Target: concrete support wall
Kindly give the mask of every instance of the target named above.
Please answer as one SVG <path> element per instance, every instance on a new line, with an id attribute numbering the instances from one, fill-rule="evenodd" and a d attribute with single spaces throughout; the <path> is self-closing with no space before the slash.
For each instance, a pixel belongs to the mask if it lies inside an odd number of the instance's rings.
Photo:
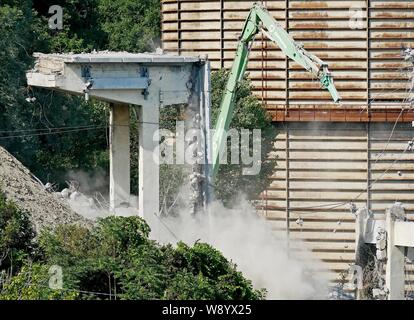
<path id="1" fill-rule="evenodd" d="M 395 217 L 394 219 L 392 208 L 387 211 L 386 218 L 387 242 L 387 252 L 386 281 L 387 288 L 389 292 L 388 300 L 404 300 L 405 286 L 405 247 L 396 246 L 394 240 L 394 233 Z"/>
<path id="2" fill-rule="evenodd" d="M 159 127 L 159 107 L 149 103 L 140 107 L 139 118 L 140 123 L 139 128 L 139 194 L 139 208 L 140 216 L 146 219 L 152 219 L 154 214 L 158 216 L 159 210 L 159 166 L 154 157 L 154 151 L 158 143 L 153 140 L 158 140 L 155 135 Z"/>
<path id="3" fill-rule="evenodd" d="M 130 200 L 130 121 L 129 106 L 124 104 L 111 104 L 110 117 L 110 204 L 111 212 L 116 214 L 116 208 L 123 206 L 129 206 Z"/>

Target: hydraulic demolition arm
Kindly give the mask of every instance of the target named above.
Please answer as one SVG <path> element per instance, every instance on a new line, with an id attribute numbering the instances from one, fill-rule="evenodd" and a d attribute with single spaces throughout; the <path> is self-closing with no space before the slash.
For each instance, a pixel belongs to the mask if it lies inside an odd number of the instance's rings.
<path id="1" fill-rule="evenodd" d="M 255 36 L 261 31 L 269 38 L 277 44 L 284 54 L 312 73 L 314 77 L 319 79 L 321 86 L 329 91 L 335 103 L 341 99 L 334 85 L 332 77 L 328 69 L 328 65 L 316 56 L 308 52 L 287 33 L 261 4 L 255 3 L 246 20 L 239 42 L 235 59 L 229 76 L 224 95 L 221 103 L 220 112 L 216 124 L 212 142 L 212 178 L 214 178 L 218 171 L 221 153 L 225 146 L 227 139 L 227 133 L 232 119 L 237 85 L 243 78 L 246 68 L 251 47 Z"/>

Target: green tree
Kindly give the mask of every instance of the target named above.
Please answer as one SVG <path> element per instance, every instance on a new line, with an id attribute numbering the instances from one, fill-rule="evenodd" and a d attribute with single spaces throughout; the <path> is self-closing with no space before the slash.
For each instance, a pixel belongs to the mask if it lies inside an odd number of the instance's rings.
<path id="1" fill-rule="evenodd" d="M 35 234 L 34 230 L 30 221 L 29 216 L 26 212 L 21 210 L 13 203 L 7 200 L 4 195 L 0 190 L 0 271 L 5 271 L 8 273 L 12 273 L 18 271 L 24 260 L 31 257 L 33 255 L 35 247 L 33 241 Z"/>
<path id="2" fill-rule="evenodd" d="M 244 164 L 230 164 L 230 143 L 228 149 L 228 164 L 221 165 L 215 181 L 214 190 L 215 197 L 222 201 L 226 205 L 230 206 L 240 193 L 247 195 L 248 199 L 255 199 L 267 186 L 276 164 L 274 160 L 269 159 L 268 155 L 274 148 L 273 144 L 276 133 L 275 127 L 272 124 L 271 119 L 256 96 L 253 95 L 251 82 L 246 76 L 237 87 L 233 117 L 230 128 L 237 129 L 240 134 L 240 129 L 247 129 L 252 130 L 257 129 L 261 129 L 261 167 L 258 175 L 243 175 Z M 175 201 L 180 190 L 180 185 L 185 181 L 184 177 L 185 169 L 189 170 L 185 166 L 171 165 L 166 165 L 162 167 L 162 174 L 168 179 L 161 179 L 161 199 L 163 199 L 162 206 L 167 202 L 167 207 Z M 212 73 L 211 79 L 212 85 L 211 97 L 212 103 L 212 125 L 213 129 L 220 111 L 220 107 L 229 72 L 223 69 Z M 174 131 L 176 120 L 183 116 L 184 111 L 179 108 L 180 113 L 175 112 L 174 116 L 167 117 L 163 123 L 164 127 Z M 249 149 L 250 155 L 253 150 L 253 146 L 250 144 Z M 241 144 L 239 149 L 242 150 Z"/>
<path id="3" fill-rule="evenodd" d="M 99 17 L 98 5 L 100 0 L 38 0 L 33 2 L 33 9 L 38 13 L 41 22 L 37 32 L 42 33 L 47 40 L 46 48 L 42 48 L 44 52 L 58 52 L 62 53 L 69 52 L 87 52 L 104 48 L 107 42 L 107 34 L 103 31 L 101 26 L 98 21 Z M 48 9 L 54 5 L 62 6 L 63 12 L 63 30 L 56 29 L 56 30 L 48 28 L 48 21 L 51 16 Z"/>
<path id="4" fill-rule="evenodd" d="M 109 114 L 106 104 L 98 102 L 89 103 L 78 97 L 67 95 L 56 94 L 52 92 L 47 93 L 41 89 L 41 94 L 36 94 L 38 104 L 32 106 L 38 112 L 37 128 L 65 128 L 62 133 L 40 135 L 37 138 L 40 145 L 29 167 L 42 180 L 58 183 L 62 186 L 67 178 L 67 172 L 72 171 L 94 172 L 98 168 L 107 172 L 109 167 L 107 118 Z"/>
<path id="5" fill-rule="evenodd" d="M 24 158 L 30 163 L 39 145 L 37 139 L 32 137 L 28 137 L 24 139 L 4 139 L 4 136 L 12 136 L 17 134 L 15 129 L 25 130 L 31 128 L 32 113 L 29 105 L 25 100 L 27 90 L 26 87 L 25 73 L 32 61 L 31 54 L 31 46 L 36 42 L 36 38 L 31 26 L 35 24 L 37 18 L 32 14 L 30 1 L 2 1 L 0 8 L 0 33 L 7 36 L 0 37 L 0 135 L 0 144 L 4 146 L 21 159 Z"/>
<path id="6" fill-rule="evenodd" d="M 233 117 L 230 127 L 236 129 L 240 132 L 240 129 L 247 129 L 252 130 L 257 129 L 261 129 L 261 167 L 258 175 L 243 175 L 243 164 L 227 164 L 220 166 L 214 188 L 216 197 L 221 200 L 226 204 L 231 204 L 237 194 L 234 192 L 243 193 L 253 200 L 261 192 L 265 189 L 274 170 L 275 161 L 268 158 L 268 154 L 274 149 L 273 143 L 276 133 L 275 127 L 272 124 L 271 119 L 256 96 L 252 94 L 252 86 L 246 75 L 237 87 Z M 212 123 L 215 123 L 219 114 L 221 102 L 228 77 L 229 71 L 223 69 L 212 73 L 211 81 L 212 83 Z M 230 146 L 227 153 L 230 157 Z M 252 152 L 252 146 L 250 146 L 250 152 Z"/>
<path id="7" fill-rule="evenodd" d="M 50 41 L 53 37 L 49 33 L 46 17 L 39 17 L 36 10 L 32 10 L 32 0 L 20 1 L 5 1 L 0 8 L 0 32 L 9 36 L 0 38 L 0 72 L 2 76 L 0 80 L 0 144 L 20 160 L 45 182 L 49 178 L 58 182 L 63 182 L 67 171 L 71 169 L 81 169 L 86 170 L 99 166 L 103 166 L 107 163 L 105 131 L 97 129 L 79 132 L 72 131 L 64 134 L 52 135 L 46 130 L 51 128 L 89 126 L 93 125 L 102 126 L 106 124 L 105 111 L 101 104 L 86 104 L 80 98 L 59 94 L 44 90 L 37 90 L 33 91 L 26 87 L 25 73 L 31 66 L 34 60 L 31 56 L 34 51 L 49 51 L 53 46 Z M 34 95 L 37 99 L 32 103 L 25 102 L 25 98 Z M 40 1 L 35 4 L 41 6 Z M 40 136 L 40 132 L 47 134 Z"/>
<path id="8" fill-rule="evenodd" d="M 82 0 L 58 1 L 42 0 L 37 1 L 25 0 L 3 0 L 0 9 L 0 32 L 9 36 L 0 38 L 0 72 L 3 76 L 0 80 L 0 144 L 26 165 L 42 180 L 64 184 L 69 170 L 80 170 L 88 172 L 108 168 L 109 158 L 107 151 L 107 135 L 104 128 L 78 131 L 75 129 L 81 126 L 106 127 L 108 115 L 106 104 L 93 101 L 86 104 L 81 98 L 26 86 L 25 73 L 33 64 L 32 53 L 38 51 L 46 53 L 55 52 L 89 52 L 93 50 L 127 50 L 138 52 L 151 49 L 154 41 L 160 38 L 160 1 L 126 1 Z M 49 9 L 53 5 L 60 5 L 63 9 L 63 30 L 52 30 L 48 28 Z M 72 131 L 59 134 L 39 134 L 51 129 L 60 127 L 76 128 Z M 24 100 L 29 96 L 35 96 L 37 100 L 30 104 Z M 136 180 L 134 186 L 136 191 Z"/>
<path id="9" fill-rule="evenodd" d="M 106 33 L 108 38 L 107 49 L 111 50 L 135 52 L 152 51 L 160 45 L 161 23 L 161 9 L 160 0 L 120 0 L 116 1 L 108 0 L 99 0 L 99 22 L 103 31 Z"/>
<path id="10" fill-rule="evenodd" d="M 62 267 L 64 276 L 64 292 L 79 292 L 78 299 L 105 299 L 109 298 L 126 299 L 186 299 L 190 298 L 211 299 L 260 299 L 264 297 L 264 291 L 253 289 L 251 282 L 243 277 L 234 264 L 228 261 L 219 251 L 204 243 L 197 243 L 191 247 L 179 242 L 176 249 L 169 245 L 161 245 L 149 239 L 150 227 L 139 217 L 109 217 L 98 221 L 97 225 L 90 230 L 74 226 L 62 226 L 54 231 L 46 231 L 40 236 L 39 245 L 43 253 L 42 264 L 49 265 L 58 265 Z"/>

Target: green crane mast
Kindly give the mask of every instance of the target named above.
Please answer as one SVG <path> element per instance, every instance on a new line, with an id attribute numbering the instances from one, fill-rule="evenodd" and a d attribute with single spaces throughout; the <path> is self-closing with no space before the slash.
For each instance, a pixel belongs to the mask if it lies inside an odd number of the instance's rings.
<path id="1" fill-rule="evenodd" d="M 341 99 L 337 91 L 333 82 L 332 76 L 328 69 L 328 65 L 316 56 L 306 51 L 301 44 L 295 41 L 279 24 L 271 15 L 263 5 L 255 2 L 246 20 L 237 49 L 237 51 L 227 83 L 223 99 L 222 99 L 219 116 L 216 123 L 212 141 L 212 159 L 211 178 L 214 179 L 219 169 L 220 156 L 225 146 L 227 139 L 227 134 L 233 115 L 235 96 L 237 84 L 241 81 L 246 70 L 250 51 L 255 36 L 261 31 L 269 38 L 277 44 L 284 54 L 312 73 L 315 78 L 319 79 L 321 86 L 329 91 L 334 102 L 338 103 Z"/>

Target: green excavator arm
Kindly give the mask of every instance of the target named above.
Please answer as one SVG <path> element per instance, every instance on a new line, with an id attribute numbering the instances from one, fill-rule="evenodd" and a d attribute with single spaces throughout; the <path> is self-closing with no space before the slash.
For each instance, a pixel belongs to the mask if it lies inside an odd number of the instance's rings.
<path id="1" fill-rule="evenodd" d="M 279 24 L 271 15 L 263 5 L 255 2 L 246 20 L 237 49 L 236 55 L 230 72 L 225 91 L 224 96 L 221 102 L 220 113 L 215 126 L 212 141 L 212 162 L 211 175 L 213 180 L 218 172 L 220 161 L 220 157 L 227 141 L 227 132 L 232 121 L 237 84 L 241 81 L 245 73 L 248 61 L 251 46 L 256 35 L 261 31 L 269 38 L 277 44 L 284 54 L 312 73 L 314 77 L 318 79 L 322 87 L 330 92 L 334 102 L 338 103 L 341 99 L 334 85 L 332 76 L 328 69 L 328 65 L 316 56 L 306 51 L 301 44 L 296 42 Z"/>

